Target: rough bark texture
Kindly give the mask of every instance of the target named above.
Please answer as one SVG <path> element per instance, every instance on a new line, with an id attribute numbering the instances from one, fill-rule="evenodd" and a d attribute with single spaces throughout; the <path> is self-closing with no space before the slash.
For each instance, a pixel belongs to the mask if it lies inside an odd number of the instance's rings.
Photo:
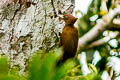
<path id="1" fill-rule="evenodd" d="M 21 7 L 19 3 L 14 3 L 13 0 L 1 0 L 0 3 L 0 53 L 3 54 L 7 55 L 8 57 L 11 61 L 11 67 L 13 67 L 15 65 L 19 65 L 22 72 L 26 69 L 25 68 L 26 61 L 31 55 L 31 54 L 40 49 L 48 50 L 55 45 L 55 42 L 59 36 L 58 33 L 62 31 L 61 30 L 64 24 L 62 23 L 64 22 L 59 22 L 59 20 L 57 16 L 55 15 L 58 14 L 60 12 L 64 13 L 64 12 L 68 13 L 72 13 L 74 2 L 74 0 L 33 0 L 34 3 L 36 3 L 36 5 L 32 5 L 28 8 L 24 8 L 26 7 L 23 5 Z"/>

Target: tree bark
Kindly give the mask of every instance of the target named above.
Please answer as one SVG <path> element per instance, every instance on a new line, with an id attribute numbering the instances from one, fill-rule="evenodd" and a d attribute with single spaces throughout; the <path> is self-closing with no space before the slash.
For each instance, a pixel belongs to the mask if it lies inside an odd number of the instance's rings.
<path id="1" fill-rule="evenodd" d="M 11 63 L 10 64 L 12 68 L 15 65 L 19 65 L 22 73 L 25 69 L 25 65 L 27 60 L 31 55 L 33 53 L 40 49 L 47 50 L 48 50 L 54 46 L 59 36 L 59 32 L 62 30 L 64 23 L 59 21 L 59 19 L 56 15 L 60 14 L 59 13 L 59 12 L 64 13 L 72 13 L 74 5 L 74 0 L 34 0 L 32 1 L 36 4 L 35 5 L 31 4 L 29 8 L 26 8 L 25 6 L 18 3 L 14 3 L 13 0 L 1 0 L 0 3 L 0 53 L 3 54 L 7 55 L 10 60 Z"/>

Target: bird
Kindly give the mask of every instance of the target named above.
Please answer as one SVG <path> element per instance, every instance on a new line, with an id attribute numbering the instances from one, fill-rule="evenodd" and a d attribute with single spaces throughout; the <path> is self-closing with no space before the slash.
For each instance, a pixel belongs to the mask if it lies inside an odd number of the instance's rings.
<path id="1" fill-rule="evenodd" d="M 60 35 L 59 47 L 63 46 L 62 47 L 63 52 L 62 59 L 61 58 L 60 63 L 63 62 L 65 62 L 67 59 L 72 58 L 75 56 L 77 50 L 78 42 L 78 31 L 76 27 L 74 25 L 75 21 L 76 23 L 77 18 L 76 18 L 70 14 L 65 14 L 63 15 L 58 15 L 62 21 L 63 20 L 65 23 L 65 25 L 63 29 L 61 34 Z"/>

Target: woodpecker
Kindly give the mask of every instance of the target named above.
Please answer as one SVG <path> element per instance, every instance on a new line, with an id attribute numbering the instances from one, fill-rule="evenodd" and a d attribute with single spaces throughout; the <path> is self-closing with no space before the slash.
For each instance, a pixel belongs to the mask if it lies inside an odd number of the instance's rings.
<path id="1" fill-rule="evenodd" d="M 70 58 L 73 58 L 75 55 L 77 50 L 78 42 L 78 31 L 76 27 L 74 25 L 75 21 L 76 23 L 77 18 L 76 18 L 70 14 L 66 14 L 62 15 L 58 15 L 62 21 L 63 19 L 65 23 L 65 25 L 63 29 L 61 35 L 60 33 L 60 38 L 59 47 L 61 47 L 62 45 L 63 49 L 63 53 L 62 58 L 60 62 L 63 62 Z"/>

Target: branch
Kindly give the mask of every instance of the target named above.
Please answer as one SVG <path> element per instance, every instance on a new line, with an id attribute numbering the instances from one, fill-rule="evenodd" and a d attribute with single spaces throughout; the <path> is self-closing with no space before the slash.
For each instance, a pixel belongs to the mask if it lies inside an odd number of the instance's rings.
<path id="1" fill-rule="evenodd" d="M 113 19 L 113 21 L 110 25 L 109 23 L 109 29 L 111 30 L 115 30 L 120 31 L 120 19 Z"/>
<path id="2" fill-rule="evenodd" d="M 96 39 L 96 37 L 98 37 L 101 33 L 107 29 L 108 29 L 108 25 L 112 22 L 113 18 L 118 14 L 120 14 L 120 7 L 118 7 L 114 9 L 109 11 L 109 13 L 101 18 L 97 24 L 88 32 L 79 39 L 78 46 L 78 50 L 81 50 L 87 46 L 89 42 L 90 42 Z"/>
<path id="3" fill-rule="evenodd" d="M 114 32 L 114 34 L 103 38 L 92 43 L 87 47 L 88 48 L 86 49 L 91 48 L 105 44 L 107 42 L 112 39 L 117 37 L 120 33 L 118 32 Z"/>

